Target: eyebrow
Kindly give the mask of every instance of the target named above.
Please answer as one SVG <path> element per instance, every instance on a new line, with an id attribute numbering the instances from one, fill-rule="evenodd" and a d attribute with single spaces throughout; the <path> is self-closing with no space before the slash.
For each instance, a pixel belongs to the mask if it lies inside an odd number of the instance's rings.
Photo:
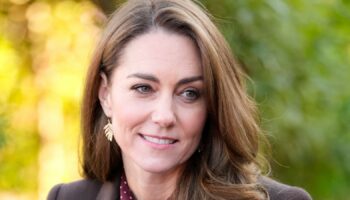
<path id="1" fill-rule="evenodd" d="M 154 82 L 160 83 L 158 82 L 160 82 L 159 79 L 154 76 L 149 74 L 139 73 L 133 73 L 135 74 L 128 75 L 127 78 L 132 78 L 134 77 L 147 80 Z"/>
<path id="2" fill-rule="evenodd" d="M 127 76 L 127 78 L 134 78 L 134 77 L 147 80 L 150 81 L 158 83 L 160 83 L 160 80 L 154 76 L 150 74 L 140 73 L 135 73 Z M 181 79 L 177 84 L 176 82 L 176 86 L 183 85 L 192 82 L 198 81 L 202 81 L 203 79 L 203 77 L 201 76 L 192 76 L 194 77 L 189 77 Z"/>
<path id="3" fill-rule="evenodd" d="M 203 81 L 203 77 L 201 76 L 192 76 L 194 77 L 190 77 L 182 79 L 175 85 L 178 86 L 193 82 L 198 81 Z"/>

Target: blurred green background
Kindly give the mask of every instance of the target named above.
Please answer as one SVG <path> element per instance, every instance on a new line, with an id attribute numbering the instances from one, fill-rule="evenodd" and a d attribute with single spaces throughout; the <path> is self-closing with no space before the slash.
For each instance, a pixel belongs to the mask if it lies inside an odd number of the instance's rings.
<path id="1" fill-rule="evenodd" d="M 324 200 L 349 199 L 350 177 L 350 83 L 350 4 L 349 0 L 203 0 L 202 2 L 214 16 L 217 23 L 232 47 L 233 51 L 251 78 L 249 82 L 249 91 L 258 103 L 263 128 L 271 144 L 272 153 L 269 157 L 272 168 L 272 176 L 285 183 L 301 186 L 310 192 L 314 199 Z M 105 19 L 102 10 L 109 13 L 118 2 L 106 1 L 79 1 L 65 0 L 61 1 L 17 0 L 0 0 L 0 193 L 0 199 L 45 199 L 49 189 L 58 182 L 68 182 L 79 178 L 78 156 L 79 120 L 80 101 L 85 72 L 92 52 Z"/>

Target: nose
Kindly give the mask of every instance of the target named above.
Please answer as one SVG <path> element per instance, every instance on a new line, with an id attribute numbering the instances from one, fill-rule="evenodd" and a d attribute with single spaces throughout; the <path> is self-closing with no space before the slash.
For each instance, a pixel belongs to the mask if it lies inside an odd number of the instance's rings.
<path id="1" fill-rule="evenodd" d="M 154 110 L 152 114 L 152 121 L 158 125 L 163 128 L 169 128 L 173 126 L 176 122 L 176 116 L 174 106 L 172 101 L 173 101 L 171 97 L 163 97 L 158 100 L 160 101 L 156 101 L 155 104 Z"/>

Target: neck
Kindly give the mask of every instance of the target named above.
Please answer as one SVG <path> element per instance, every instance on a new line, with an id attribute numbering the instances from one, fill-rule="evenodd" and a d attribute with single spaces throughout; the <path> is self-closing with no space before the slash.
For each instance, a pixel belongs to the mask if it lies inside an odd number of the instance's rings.
<path id="1" fill-rule="evenodd" d="M 170 198 L 176 187 L 177 179 L 178 179 L 180 170 L 175 170 L 170 172 L 158 173 L 154 173 L 148 172 L 141 170 L 133 170 L 128 167 L 125 167 L 125 174 L 130 188 L 138 200 L 165 200 Z"/>

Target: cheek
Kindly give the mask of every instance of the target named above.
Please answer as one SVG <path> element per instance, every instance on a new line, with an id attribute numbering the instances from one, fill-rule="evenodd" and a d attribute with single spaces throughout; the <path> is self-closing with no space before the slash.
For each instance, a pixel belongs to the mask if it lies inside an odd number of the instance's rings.
<path id="1" fill-rule="evenodd" d="M 204 125 L 206 118 L 206 110 L 205 106 L 201 106 L 195 109 L 183 111 L 181 117 L 182 115 L 181 120 L 183 124 L 185 130 L 185 134 L 189 137 L 193 137 L 197 139 L 195 140 L 199 140 L 201 136 Z"/>
<path id="2" fill-rule="evenodd" d="M 182 156 L 183 161 L 187 160 L 196 150 L 197 149 L 200 142 L 206 118 L 206 111 L 205 107 L 203 108 L 186 110 L 186 111 L 183 110 L 181 117 L 181 122 L 183 130 L 183 140 L 187 142 L 184 143 L 184 148 L 180 156 Z"/>
<path id="3" fill-rule="evenodd" d="M 116 132 L 123 133 L 127 133 L 131 131 L 139 124 L 140 124 L 145 117 L 146 116 L 146 112 L 142 104 L 138 103 L 127 97 L 127 94 L 124 93 L 119 95 L 115 94 L 112 98 L 112 118 L 114 127 L 116 131 Z"/>

